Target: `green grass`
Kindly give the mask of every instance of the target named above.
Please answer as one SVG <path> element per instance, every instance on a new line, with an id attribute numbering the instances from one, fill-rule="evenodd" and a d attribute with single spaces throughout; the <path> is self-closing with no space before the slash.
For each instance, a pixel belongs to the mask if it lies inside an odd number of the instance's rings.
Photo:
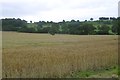
<path id="1" fill-rule="evenodd" d="M 115 78 L 119 77 L 116 75 L 119 75 L 118 71 L 118 67 L 116 66 L 114 66 L 110 68 L 106 68 L 101 70 L 92 71 L 94 70 L 82 71 L 76 72 L 71 75 L 71 77 L 76 78 L 103 78 L 105 77 L 108 78 L 106 77 L 111 78 L 109 77 L 113 78 L 111 77 Z"/>

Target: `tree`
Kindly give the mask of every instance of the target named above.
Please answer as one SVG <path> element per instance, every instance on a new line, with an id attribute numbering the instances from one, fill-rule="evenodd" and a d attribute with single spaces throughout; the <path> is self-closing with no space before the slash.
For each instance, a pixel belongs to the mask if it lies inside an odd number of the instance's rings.
<path id="1" fill-rule="evenodd" d="M 102 35 L 106 35 L 109 34 L 110 27 L 108 25 L 104 24 L 97 29 L 99 29 L 98 34 Z"/>
<path id="2" fill-rule="evenodd" d="M 80 28 L 81 34 L 86 35 L 91 34 L 95 34 L 95 31 L 94 30 L 96 29 L 92 24 L 88 23 L 84 23 L 80 25 Z"/>
<path id="3" fill-rule="evenodd" d="M 90 18 L 91 21 L 93 21 L 93 18 Z"/>
<path id="4" fill-rule="evenodd" d="M 110 17 L 110 20 L 116 20 L 116 18 L 114 17 Z"/>
<path id="5" fill-rule="evenodd" d="M 34 27 L 30 27 L 26 26 L 21 28 L 17 31 L 21 32 L 34 33 L 36 32 L 36 28 Z"/>
<path id="6" fill-rule="evenodd" d="M 79 27 L 80 27 L 80 23 L 75 21 L 72 21 L 67 24 L 68 28 L 68 33 L 71 34 L 80 34 Z"/>
<path id="7" fill-rule="evenodd" d="M 12 18 L 4 18 L 6 19 L 2 19 L 2 30 L 5 31 L 16 31 L 20 29 L 22 27 L 27 26 L 27 21 L 19 19 L 18 17 L 18 19 Z"/>
<path id="8" fill-rule="evenodd" d="M 114 34 L 118 34 L 118 20 L 116 19 L 117 20 L 113 20 L 112 31 Z"/>
<path id="9" fill-rule="evenodd" d="M 64 23 L 65 23 L 65 20 L 61 21 Z"/>
<path id="10" fill-rule="evenodd" d="M 49 30 L 49 33 L 52 35 L 56 35 L 54 34 L 59 32 L 59 24 L 55 23 L 52 23 L 52 25 Z"/>
<path id="11" fill-rule="evenodd" d="M 60 23 L 59 22 L 60 30 L 59 29 L 60 33 L 64 34 L 68 34 L 69 32 L 69 30 L 67 22 L 64 22 L 64 21 Z"/>
<path id="12" fill-rule="evenodd" d="M 87 20 L 83 21 L 86 22 L 87 22 Z"/>
<path id="13" fill-rule="evenodd" d="M 120 17 L 117 18 L 117 22 L 118 28 L 117 27 L 118 30 L 118 35 L 120 35 Z"/>
<path id="14" fill-rule="evenodd" d="M 107 17 L 100 17 L 99 20 L 109 20 L 109 18 Z"/>
<path id="15" fill-rule="evenodd" d="M 118 25 L 113 25 L 112 27 L 112 31 L 114 34 L 118 34 Z"/>
<path id="16" fill-rule="evenodd" d="M 44 27 L 41 29 L 41 33 L 49 33 L 50 29 L 50 27 Z"/>
<path id="17" fill-rule="evenodd" d="M 112 32 L 118 35 L 120 35 L 120 17 L 117 18 L 117 19 L 113 21 Z"/>
<path id="18" fill-rule="evenodd" d="M 55 28 L 52 26 L 49 31 L 49 32 L 51 35 L 55 35 Z"/>
<path id="19" fill-rule="evenodd" d="M 29 22 L 32 23 L 32 21 Z"/>

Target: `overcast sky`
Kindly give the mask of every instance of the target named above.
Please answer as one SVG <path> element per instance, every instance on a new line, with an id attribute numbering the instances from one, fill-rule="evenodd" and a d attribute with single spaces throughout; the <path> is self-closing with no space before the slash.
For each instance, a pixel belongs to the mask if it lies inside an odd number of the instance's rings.
<path id="1" fill-rule="evenodd" d="M 0 18 L 19 18 L 24 19 L 28 21 L 32 20 L 33 21 L 43 21 L 41 20 L 48 21 L 54 21 L 56 22 L 64 20 L 69 21 L 73 19 L 76 20 L 80 20 L 80 21 L 88 19 L 86 20 L 89 20 L 92 16 L 92 18 L 97 19 L 102 16 L 107 17 L 112 16 L 117 17 L 118 15 L 118 1 L 120 0 L 0 0 L 0 8 L 2 5 L 2 16 L 0 16 Z"/>

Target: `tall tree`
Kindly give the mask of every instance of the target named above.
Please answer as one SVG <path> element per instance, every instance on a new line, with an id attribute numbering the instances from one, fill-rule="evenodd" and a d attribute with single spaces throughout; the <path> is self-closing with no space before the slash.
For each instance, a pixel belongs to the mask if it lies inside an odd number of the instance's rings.
<path id="1" fill-rule="evenodd" d="M 57 23 L 52 23 L 52 27 L 51 25 L 49 32 L 51 35 L 56 35 L 54 34 L 59 32 L 59 24 Z"/>
<path id="2" fill-rule="evenodd" d="M 92 24 L 88 23 L 83 23 L 83 25 L 82 23 L 80 27 L 81 33 L 82 34 L 86 35 L 91 34 L 95 34 L 95 31 L 94 30 L 96 29 Z"/>
<path id="3" fill-rule="evenodd" d="M 93 21 L 93 18 L 90 18 L 91 21 Z"/>
<path id="4" fill-rule="evenodd" d="M 98 34 L 102 35 L 106 35 L 109 34 L 110 28 L 108 25 L 104 24 L 100 26 L 99 29 Z"/>

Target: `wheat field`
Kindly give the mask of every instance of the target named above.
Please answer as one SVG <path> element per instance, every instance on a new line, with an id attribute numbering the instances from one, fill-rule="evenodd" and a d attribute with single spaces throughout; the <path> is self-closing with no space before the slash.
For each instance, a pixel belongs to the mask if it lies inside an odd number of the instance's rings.
<path id="1" fill-rule="evenodd" d="M 2 66 L 2 77 L 5 78 L 67 78 L 68 75 L 72 75 L 74 72 L 78 71 L 97 70 L 98 70 L 116 65 L 117 65 L 118 61 L 118 36 L 114 35 L 63 35 L 57 34 L 53 36 L 49 34 L 26 33 L 8 32 L 3 32 L 2 35 Z"/>

